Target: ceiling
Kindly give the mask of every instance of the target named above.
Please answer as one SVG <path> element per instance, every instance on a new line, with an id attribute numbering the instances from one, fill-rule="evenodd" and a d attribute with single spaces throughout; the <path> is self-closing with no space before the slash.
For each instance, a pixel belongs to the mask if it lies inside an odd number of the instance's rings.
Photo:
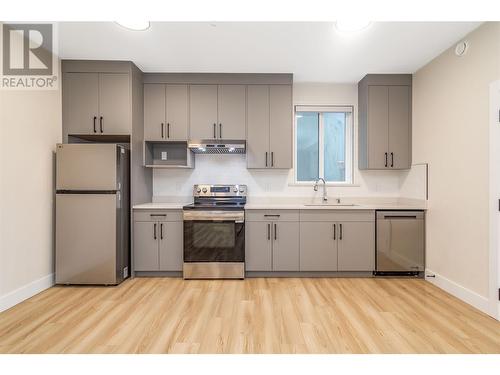
<path id="1" fill-rule="evenodd" d="M 378 22 L 357 33 L 339 33 L 331 23 L 309 22 L 234 22 L 230 23 L 216 22 L 153 22 L 147 31 L 130 31 L 113 22 L 59 23 L 60 56 L 65 59 L 97 59 L 132 60 L 143 72 L 214 72 L 237 73 L 294 73 L 294 81 L 309 82 L 356 82 L 368 73 L 413 73 L 479 25 L 479 22 Z"/>

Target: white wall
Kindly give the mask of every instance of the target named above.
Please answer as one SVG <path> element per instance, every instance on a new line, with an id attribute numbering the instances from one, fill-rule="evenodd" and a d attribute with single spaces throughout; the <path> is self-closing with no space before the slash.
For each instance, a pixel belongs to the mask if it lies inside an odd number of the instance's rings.
<path id="1" fill-rule="evenodd" d="M 46 91 L 0 91 L 0 311 L 51 285 L 53 278 L 53 207 L 54 179 L 53 154 L 56 143 L 61 141 L 62 128 L 60 91 Z"/>
<path id="2" fill-rule="evenodd" d="M 164 197 L 181 197 L 188 199 L 192 194 L 192 188 L 193 184 L 235 183 L 248 185 L 250 197 L 281 197 L 285 196 L 296 197 L 311 197 L 315 194 L 319 196 L 322 192 L 314 193 L 311 186 L 293 186 L 294 170 L 252 170 L 246 169 L 246 160 L 244 155 L 196 155 L 195 170 L 167 170 L 155 169 L 153 176 L 153 194 L 155 200 L 160 200 Z M 399 196 L 401 180 L 408 173 L 399 171 L 358 171 L 357 164 L 357 84 L 295 83 L 293 92 L 295 105 L 354 105 L 354 146 L 354 186 L 344 187 L 333 186 L 328 188 L 328 194 L 332 197 L 395 197 Z"/>
<path id="3" fill-rule="evenodd" d="M 427 221 L 427 268 L 436 274 L 436 279 L 429 279 L 469 302 L 484 310 L 489 296 L 488 266 L 489 258 L 489 205 L 498 203 L 489 201 L 489 84 L 500 77 L 500 23 L 486 23 L 465 37 L 470 45 L 467 54 L 459 58 L 455 55 L 453 46 L 414 74 L 413 89 L 413 163 L 429 162 L 429 195 Z"/>

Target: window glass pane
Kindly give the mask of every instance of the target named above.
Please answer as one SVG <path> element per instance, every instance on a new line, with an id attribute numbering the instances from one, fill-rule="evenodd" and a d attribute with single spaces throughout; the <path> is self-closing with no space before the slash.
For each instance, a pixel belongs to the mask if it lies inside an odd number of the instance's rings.
<path id="1" fill-rule="evenodd" d="M 310 181 L 318 178 L 319 164 L 319 114 L 314 112 L 297 112 L 297 181 Z"/>
<path id="2" fill-rule="evenodd" d="M 336 113 L 325 113 L 323 115 L 324 139 L 324 178 L 328 181 L 345 181 L 345 171 L 346 151 L 345 147 L 346 137 L 346 114 L 338 112 Z"/>

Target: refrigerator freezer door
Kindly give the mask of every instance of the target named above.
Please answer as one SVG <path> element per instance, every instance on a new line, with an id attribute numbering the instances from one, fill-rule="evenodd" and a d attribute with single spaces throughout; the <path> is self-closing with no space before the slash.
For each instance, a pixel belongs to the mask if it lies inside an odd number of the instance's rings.
<path id="1" fill-rule="evenodd" d="M 96 191 L 103 190 L 119 190 L 118 183 L 117 166 L 119 153 L 121 149 L 115 144 L 58 144 L 56 148 L 56 190 Z"/>
<path id="2" fill-rule="evenodd" d="M 124 261 L 116 258 L 122 254 L 116 250 L 120 248 L 119 221 L 119 212 L 117 208 L 118 194 L 56 194 L 56 283 L 61 284 L 118 284 L 121 280 L 117 279 L 117 273 Z"/>

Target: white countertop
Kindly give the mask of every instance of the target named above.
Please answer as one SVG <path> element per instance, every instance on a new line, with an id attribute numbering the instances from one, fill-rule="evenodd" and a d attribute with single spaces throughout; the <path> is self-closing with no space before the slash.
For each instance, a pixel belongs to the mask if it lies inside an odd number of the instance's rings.
<path id="1" fill-rule="evenodd" d="M 190 203 L 192 202 L 168 202 L 170 203 L 156 202 L 158 203 L 152 202 L 154 203 L 148 203 L 138 204 L 133 206 L 133 209 L 135 209 L 156 210 L 154 209 L 166 210 L 171 209 L 176 210 L 180 210 L 185 205 Z"/>
<path id="2" fill-rule="evenodd" d="M 250 204 L 252 203 L 244 205 L 246 210 L 284 210 L 288 209 L 293 210 L 378 210 L 382 209 L 387 210 L 424 210 L 426 209 L 425 205 L 405 204 L 398 203 L 390 204 L 366 204 L 344 205 L 319 205 L 291 204 Z"/>
<path id="3" fill-rule="evenodd" d="M 357 198 L 341 199 L 341 205 L 335 205 L 335 198 L 330 199 L 328 203 L 332 205 L 324 205 L 317 201 L 305 201 L 299 198 L 255 198 L 249 200 L 245 206 L 245 210 L 284 210 L 288 209 L 299 210 L 374 210 L 382 209 L 387 210 L 427 210 L 426 201 L 400 198 Z M 156 210 L 154 209 L 165 210 L 171 209 L 174 210 L 180 210 L 185 205 L 192 202 L 158 202 L 138 204 L 133 206 L 133 209 Z"/>

